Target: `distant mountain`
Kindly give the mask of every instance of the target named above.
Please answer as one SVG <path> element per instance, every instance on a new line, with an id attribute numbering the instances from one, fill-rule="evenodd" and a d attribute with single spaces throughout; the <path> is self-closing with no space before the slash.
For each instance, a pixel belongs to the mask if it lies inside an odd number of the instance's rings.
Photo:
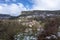
<path id="1" fill-rule="evenodd" d="M 10 15 L 6 14 L 0 14 L 0 19 L 7 19 L 11 17 Z"/>
<path id="2" fill-rule="evenodd" d="M 8 14 L 0 14 L 0 19 L 13 19 L 17 17 L 18 16 L 12 16 Z"/>

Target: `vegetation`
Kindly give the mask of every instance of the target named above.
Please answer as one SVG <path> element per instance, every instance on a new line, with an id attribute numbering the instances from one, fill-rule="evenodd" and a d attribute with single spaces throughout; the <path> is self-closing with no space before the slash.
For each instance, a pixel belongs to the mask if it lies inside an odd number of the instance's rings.
<path id="1" fill-rule="evenodd" d="M 35 33 L 37 33 L 37 30 L 40 25 L 39 22 L 33 20 L 31 21 L 26 22 L 29 24 L 27 26 L 25 21 L 21 21 L 21 22 L 17 20 L 0 20 L 0 39 L 2 39 L 2 40 L 14 40 L 14 36 L 17 35 L 18 33 L 24 33 L 27 32 L 29 34 L 29 31 L 32 30 L 33 33 L 31 34 L 34 35 Z M 33 25 L 30 22 L 32 22 L 33 23 Z M 25 25 L 23 25 L 25 23 Z M 26 31 L 26 30 L 28 30 Z M 30 24 L 29 23 L 30 23 Z M 32 26 L 31 25 L 32 25 Z M 28 32 L 27 31 L 28 31 Z"/>
<path id="2" fill-rule="evenodd" d="M 34 20 L 36 19 L 33 20 L 23 19 L 21 21 L 15 20 L 0 20 L 0 39 L 3 40 L 14 40 L 14 36 L 18 34 L 19 33 L 23 33 L 21 34 L 25 33 L 28 33 L 26 34 L 32 33 L 31 35 L 34 35 L 40 31 L 40 27 L 42 27 L 46 29 L 46 30 L 50 28 L 47 27 L 50 27 L 49 23 L 52 24 L 54 23 L 51 23 L 51 20 L 55 20 L 56 24 L 59 25 L 60 23 L 60 18 L 54 18 L 56 19 L 52 18 L 47 18 L 43 21 L 35 21 L 38 19 Z M 23 39 L 23 36 L 22 37 Z M 36 35 L 36 37 L 37 37 L 37 36 Z M 24 34 L 24 35 L 25 35 L 25 34 Z"/>
<path id="3" fill-rule="evenodd" d="M 24 25 L 19 24 L 19 21 L 13 20 L 0 20 L 0 39 L 9 40 L 13 40 L 14 39 L 14 35 L 18 33 L 19 32 L 25 31 L 24 30 L 22 30 L 26 28 L 22 26 Z"/>

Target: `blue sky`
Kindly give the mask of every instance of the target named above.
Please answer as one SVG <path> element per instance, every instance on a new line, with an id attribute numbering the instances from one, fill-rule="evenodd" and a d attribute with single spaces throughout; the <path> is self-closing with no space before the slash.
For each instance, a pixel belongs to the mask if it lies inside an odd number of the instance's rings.
<path id="1" fill-rule="evenodd" d="M 16 4 L 21 3 L 26 7 L 27 6 L 31 6 L 28 8 L 31 8 L 33 4 L 34 3 L 30 2 L 32 0 L 0 0 L 0 4 L 8 4 L 9 5 L 15 3 Z"/>
<path id="2" fill-rule="evenodd" d="M 35 10 L 60 10 L 60 0 L 0 0 L 0 14 L 9 14 L 15 16 L 16 16 L 21 14 L 21 10 L 22 11 Z"/>

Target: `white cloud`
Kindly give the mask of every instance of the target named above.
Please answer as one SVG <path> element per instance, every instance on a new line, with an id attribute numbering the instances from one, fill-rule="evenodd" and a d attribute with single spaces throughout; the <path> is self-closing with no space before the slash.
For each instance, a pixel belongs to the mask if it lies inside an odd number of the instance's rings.
<path id="1" fill-rule="evenodd" d="M 29 10 L 60 10 L 60 0 L 31 0 L 30 2 L 34 3 L 33 4 L 32 8 L 30 9 L 29 9 L 27 5 L 27 9 L 22 3 L 13 4 L 15 3 L 9 4 L 11 5 L 5 4 L 0 4 L 0 14 L 6 14 L 15 15 L 19 15 L 21 11 Z M 7 2 L 11 0 L 5 0 Z M 12 0 L 15 1 L 17 0 Z"/>
<path id="2" fill-rule="evenodd" d="M 60 10 L 60 0 L 32 0 L 32 1 L 34 4 L 32 8 L 34 10 Z"/>
<path id="3" fill-rule="evenodd" d="M 24 11 L 27 10 L 24 6 L 23 4 L 19 3 L 17 4 L 19 5 L 12 3 L 14 4 L 7 5 L 9 4 L 0 4 L 0 14 L 8 14 L 17 16 L 18 15 L 22 12 L 20 11 Z"/>

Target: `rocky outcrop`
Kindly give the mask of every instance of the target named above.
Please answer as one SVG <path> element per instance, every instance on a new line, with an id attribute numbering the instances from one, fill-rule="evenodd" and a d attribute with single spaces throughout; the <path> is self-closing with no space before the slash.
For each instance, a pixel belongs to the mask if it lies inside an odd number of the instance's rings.
<path id="1" fill-rule="evenodd" d="M 20 18 L 24 18 L 33 19 L 37 20 L 37 21 L 46 19 L 47 18 L 51 18 L 60 17 L 60 11 L 59 10 L 57 11 L 47 11 L 41 10 L 43 11 L 39 10 L 35 10 L 33 11 L 23 11 L 22 10 L 21 15 L 17 16 Z"/>

